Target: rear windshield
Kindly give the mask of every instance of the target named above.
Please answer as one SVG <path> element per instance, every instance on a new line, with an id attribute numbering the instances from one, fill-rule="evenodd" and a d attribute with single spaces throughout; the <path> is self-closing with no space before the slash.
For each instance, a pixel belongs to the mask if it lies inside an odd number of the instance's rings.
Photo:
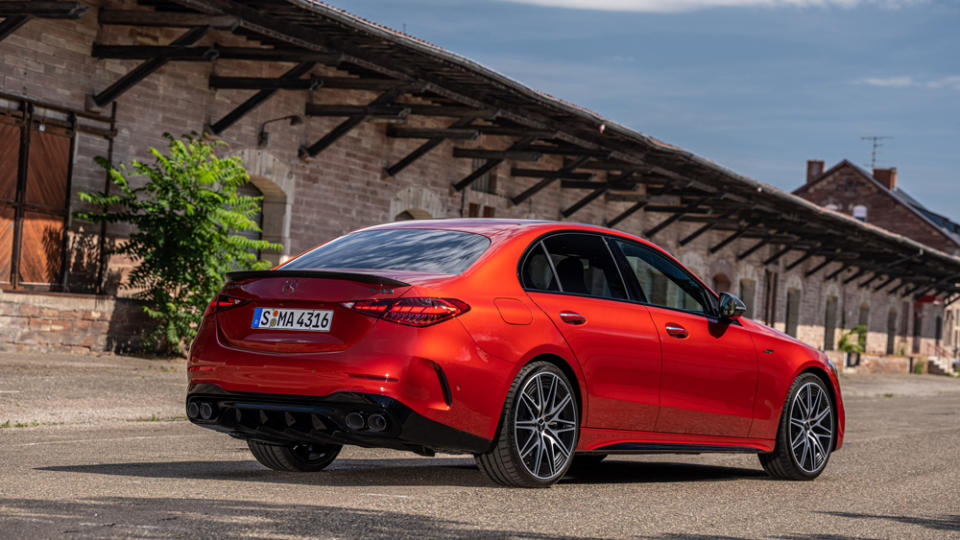
<path id="1" fill-rule="evenodd" d="M 481 235 L 457 231 L 418 229 L 396 229 L 358 232 L 338 238 L 311 251 L 284 265 L 282 269 L 315 269 L 334 268 L 398 270 L 431 273 L 456 274 L 462 273 L 486 250 L 490 243 L 489 239 Z"/>

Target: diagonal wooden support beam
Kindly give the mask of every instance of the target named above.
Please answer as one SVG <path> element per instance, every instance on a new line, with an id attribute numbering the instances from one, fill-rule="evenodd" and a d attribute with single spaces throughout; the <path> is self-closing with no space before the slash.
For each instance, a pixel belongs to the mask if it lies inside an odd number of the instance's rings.
<path id="1" fill-rule="evenodd" d="M 5 1 L 0 3 L 0 18 L 27 16 L 33 16 L 38 18 L 61 19 L 79 19 L 88 11 L 88 7 L 78 2 L 52 1 Z"/>
<path id="2" fill-rule="evenodd" d="M 746 258 L 755 252 L 771 242 L 771 240 L 769 237 L 765 237 L 755 244 L 746 250 L 742 252 L 737 255 L 737 260 L 742 260 Z"/>
<path id="3" fill-rule="evenodd" d="M 811 249 L 803 255 L 797 259 L 785 266 L 785 270 L 788 271 L 798 266 L 809 259 L 815 255 L 814 250 L 815 249 Z"/>
<path id="4" fill-rule="evenodd" d="M 519 204 L 548 186 L 562 176 L 555 176 L 551 177 L 546 177 L 538 183 L 511 199 L 513 205 Z M 589 156 L 581 156 L 563 167 L 558 171 L 554 171 L 559 174 L 572 174 L 572 172 L 590 159 Z M 593 176 L 591 173 L 587 180 Z"/>
<path id="5" fill-rule="evenodd" d="M 832 262 L 834 260 L 826 256 L 822 262 L 810 270 L 804 273 L 805 277 L 811 277 Z"/>
<path id="6" fill-rule="evenodd" d="M 0 42 L 29 21 L 32 17 L 29 15 L 24 15 L 20 16 L 13 16 L 5 18 L 0 24 Z"/>
<path id="7" fill-rule="evenodd" d="M 858 272 L 848 278 L 844 279 L 843 284 L 845 285 L 850 283 L 858 279 L 868 272 L 869 272 L 869 268 L 860 268 Z"/>
<path id="8" fill-rule="evenodd" d="M 708 250 L 711 254 L 715 253 L 749 231 L 761 221 L 758 218 L 749 222 L 715 245 Z"/>
<path id="9" fill-rule="evenodd" d="M 427 141 L 394 164 L 384 169 L 387 175 L 393 177 L 405 168 L 444 142 L 445 138 L 441 137 L 435 137 Z M 475 117 L 464 117 L 457 120 L 448 126 L 449 129 L 465 128 L 475 121 Z"/>
<path id="10" fill-rule="evenodd" d="M 607 181 L 604 186 L 597 187 L 590 193 L 569 207 L 561 211 L 561 215 L 565 218 L 569 217 L 590 203 L 606 193 L 612 187 L 616 187 L 625 183 L 630 178 L 640 170 L 634 169 L 622 173 L 612 177 L 608 177 Z"/>
<path id="11" fill-rule="evenodd" d="M 387 104 L 374 106 L 366 105 L 337 105 L 319 104 L 307 103 L 304 115 L 314 117 L 336 117 L 355 116 L 359 115 L 371 117 L 404 118 L 411 114 L 411 106 L 403 104 Z"/>
<path id="12" fill-rule="evenodd" d="M 314 157 L 367 119 L 367 115 L 352 115 L 321 138 L 310 146 L 301 146 L 298 152 L 300 158 L 306 160 Z M 376 107 L 392 103 L 398 96 L 414 88 L 408 86 L 393 89 L 383 93 L 368 104 L 369 107 Z"/>
<path id="13" fill-rule="evenodd" d="M 864 288 L 868 286 L 879 278 L 882 274 L 880 272 L 874 271 L 868 279 L 858 284 L 858 288 Z"/>
<path id="14" fill-rule="evenodd" d="M 787 245 L 780 250 L 769 257 L 763 261 L 762 265 L 768 265 L 773 263 L 780 259 L 783 256 L 790 251 L 795 249 L 795 246 Z"/>
<path id="15" fill-rule="evenodd" d="M 607 221 L 605 225 L 610 228 L 614 227 L 619 223 L 643 208 L 647 203 L 647 201 L 639 201 L 625 210 L 615 217 Z"/>
<path id="16" fill-rule="evenodd" d="M 710 196 L 706 197 L 702 197 L 688 204 L 681 210 L 668 217 L 656 225 L 644 231 L 644 235 L 648 237 L 652 237 L 662 230 L 678 220 L 690 211 L 692 211 L 705 202 L 710 199 L 715 198 L 714 196 Z"/>
<path id="17" fill-rule="evenodd" d="M 824 278 L 824 281 L 829 281 L 835 278 L 848 269 L 853 266 L 853 262 L 845 262 L 836 270 Z"/>
<path id="18" fill-rule="evenodd" d="M 100 107 L 106 106 L 147 77 L 168 63 L 169 59 L 159 58 L 153 58 L 145 62 L 125 75 L 101 92 L 92 97 L 93 102 Z M 192 28 L 173 41 L 170 45 L 177 46 L 191 45 L 205 36 L 210 31 L 209 27 Z"/>
<path id="19" fill-rule="evenodd" d="M 459 181 L 453 184 L 453 188 L 459 192 L 469 186 L 475 181 L 488 172 L 494 169 L 506 159 L 497 157 L 489 159 L 482 165 Z M 505 152 L 508 153 L 516 150 L 521 147 L 530 143 L 535 139 L 531 137 L 527 137 L 519 140 L 512 144 Z"/>
<path id="20" fill-rule="evenodd" d="M 733 212 L 728 212 L 718 216 L 713 216 L 713 219 L 707 222 L 702 226 L 694 231 L 690 234 L 682 239 L 677 243 L 681 246 L 684 246 L 721 223 L 735 213 Z M 706 217 L 710 219 L 710 216 Z"/>
<path id="21" fill-rule="evenodd" d="M 230 112 L 209 127 L 212 134 L 219 135 L 239 120 L 245 115 L 270 98 L 277 92 L 277 89 L 266 89 L 258 92 L 246 100 Z M 308 73 L 316 64 L 316 62 L 303 62 L 292 68 L 285 73 L 279 78 L 282 80 L 295 80 Z"/>

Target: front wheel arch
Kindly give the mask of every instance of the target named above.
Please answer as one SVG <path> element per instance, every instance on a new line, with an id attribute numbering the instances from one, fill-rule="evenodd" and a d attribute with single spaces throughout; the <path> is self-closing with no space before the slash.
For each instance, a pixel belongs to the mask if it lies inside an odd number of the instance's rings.
<path id="1" fill-rule="evenodd" d="M 808 367 L 796 375 L 796 378 L 804 374 L 809 373 L 814 375 L 821 379 L 829 394 L 831 399 L 831 405 L 834 416 L 837 420 L 838 425 L 837 428 L 838 432 L 835 436 L 832 445 L 832 451 L 836 450 L 840 439 L 839 434 L 839 407 L 836 392 L 833 383 L 826 372 L 818 367 Z"/>

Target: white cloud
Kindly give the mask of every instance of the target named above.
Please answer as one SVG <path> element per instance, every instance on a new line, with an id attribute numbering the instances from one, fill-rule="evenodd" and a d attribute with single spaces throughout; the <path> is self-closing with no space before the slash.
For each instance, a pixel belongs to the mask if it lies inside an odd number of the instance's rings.
<path id="1" fill-rule="evenodd" d="M 916 88 L 947 89 L 960 90 L 960 75 L 955 75 L 926 80 L 922 80 L 909 76 L 875 77 L 868 77 L 855 81 L 856 84 L 881 87 L 905 88 L 912 87 Z"/>
<path id="2" fill-rule="evenodd" d="M 667 13 L 690 11 L 713 8 L 758 7 L 832 7 L 852 8 L 861 5 L 877 5 L 888 8 L 896 8 L 919 3 L 926 0 L 503 0 L 509 2 L 531 4 L 549 7 L 613 11 L 625 11 Z"/>

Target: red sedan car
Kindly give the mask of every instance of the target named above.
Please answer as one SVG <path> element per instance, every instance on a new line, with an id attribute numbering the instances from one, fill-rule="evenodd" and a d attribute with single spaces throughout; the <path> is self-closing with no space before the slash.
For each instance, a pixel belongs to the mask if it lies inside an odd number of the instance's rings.
<path id="1" fill-rule="evenodd" d="M 595 462 L 610 454 L 666 452 L 755 452 L 767 473 L 783 479 L 816 478 L 843 441 L 844 415 L 836 368 L 822 353 L 786 335 L 743 317 L 744 304 L 730 293 L 717 294 L 671 256 L 647 241 L 615 230 L 571 223 L 504 220 L 438 220 L 392 223 L 353 232 L 312 249 L 270 271 L 235 272 L 206 312 L 190 354 L 187 411 L 190 421 L 246 440 L 254 456 L 265 466 L 282 471 L 317 471 L 331 464 L 344 444 L 409 450 L 428 456 L 438 451 L 473 453 L 479 466 L 495 483 L 539 488 L 557 482 L 574 462 Z"/>

